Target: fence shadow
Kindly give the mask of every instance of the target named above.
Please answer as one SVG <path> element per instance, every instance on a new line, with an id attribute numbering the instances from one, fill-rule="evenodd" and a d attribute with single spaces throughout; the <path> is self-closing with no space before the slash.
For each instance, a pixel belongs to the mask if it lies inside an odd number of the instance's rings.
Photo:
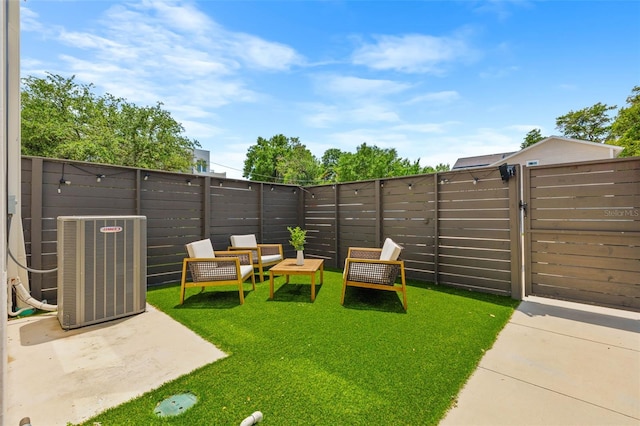
<path id="1" fill-rule="evenodd" d="M 177 304 L 173 307 L 176 309 L 230 309 L 242 306 L 240 302 L 238 290 L 219 290 L 205 289 L 207 290 L 185 297 L 184 304 Z M 245 299 L 253 292 L 251 291 L 244 290 L 244 297 Z"/>
<path id="2" fill-rule="evenodd" d="M 636 319 L 628 317 L 635 314 L 621 310 L 619 316 L 614 314 L 608 314 L 601 312 L 597 312 L 600 308 L 589 305 L 584 305 L 573 308 L 569 306 L 560 306 L 532 301 L 526 300 L 521 302 L 518 310 L 526 315 L 531 317 L 540 316 L 549 316 L 610 328 L 637 333 L 640 333 L 640 313 L 636 314 Z"/>

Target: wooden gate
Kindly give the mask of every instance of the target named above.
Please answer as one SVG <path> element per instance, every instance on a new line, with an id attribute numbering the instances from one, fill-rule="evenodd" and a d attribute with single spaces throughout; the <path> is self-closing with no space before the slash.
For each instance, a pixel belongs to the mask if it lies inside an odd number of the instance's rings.
<path id="1" fill-rule="evenodd" d="M 525 294 L 563 299 L 573 301 L 640 311 L 640 157 L 621 159 L 523 168 L 523 200 L 526 204 L 524 253 L 525 261 Z"/>

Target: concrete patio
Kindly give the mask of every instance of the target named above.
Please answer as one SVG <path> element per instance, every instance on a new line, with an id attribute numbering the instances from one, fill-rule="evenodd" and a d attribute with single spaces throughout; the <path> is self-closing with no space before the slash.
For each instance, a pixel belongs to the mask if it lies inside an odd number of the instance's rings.
<path id="1" fill-rule="evenodd" d="M 538 298 L 529 298 L 522 302 L 458 397 L 457 403 L 440 425 L 640 425 L 640 313 L 610 309 Z M 10 321 L 8 327 L 9 353 L 7 425 L 17 425 L 23 417 L 30 417 L 33 426 L 64 425 L 83 421 L 108 408 L 115 406 L 224 356 L 218 349 L 152 306 L 147 305 L 147 312 L 138 315 L 69 331 L 62 331 L 55 314 L 48 314 Z"/>
<path id="2" fill-rule="evenodd" d="M 54 313 L 13 320 L 8 323 L 8 379 L 6 425 L 17 426 L 22 418 L 29 417 L 33 426 L 54 426 L 81 422 L 108 408 L 118 405 L 207 364 L 226 356 L 223 352 L 154 307 L 148 305 L 145 313 L 68 331 L 62 329 Z"/>
<path id="3" fill-rule="evenodd" d="M 492 349 L 487 351 L 479 366 L 459 395 L 456 405 L 441 423 L 442 426 L 466 425 L 519 425 L 523 426 L 554 425 L 640 425 L 640 313 L 540 298 L 531 297 L 523 301 L 499 336 Z"/>

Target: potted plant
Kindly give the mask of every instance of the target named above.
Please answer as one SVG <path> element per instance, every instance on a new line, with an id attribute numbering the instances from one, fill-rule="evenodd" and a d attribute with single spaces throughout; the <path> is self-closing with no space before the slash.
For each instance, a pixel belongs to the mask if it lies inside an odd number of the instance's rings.
<path id="1" fill-rule="evenodd" d="M 298 226 L 294 227 L 296 228 L 288 227 L 287 228 L 290 234 L 290 238 L 289 242 L 294 248 L 297 252 L 296 265 L 304 265 L 304 257 L 303 252 L 306 241 L 306 235 L 307 231 L 302 229 Z"/>

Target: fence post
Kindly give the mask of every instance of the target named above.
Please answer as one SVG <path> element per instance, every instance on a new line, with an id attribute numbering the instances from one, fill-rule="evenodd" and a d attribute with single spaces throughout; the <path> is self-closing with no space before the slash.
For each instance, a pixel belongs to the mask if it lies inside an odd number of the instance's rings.
<path id="1" fill-rule="evenodd" d="M 520 227 L 520 204 L 521 196 L 520 191 L 522 179 L 521 173 L 522 169 L 521 164 L 514 165 L 516 169 L 515 178 L 509 179 L 509 220 L 510 226 L 511 278 L 511 298 L 518 300 L 522 300 L 523 295 L 521 278 L 522 274 L 522 249 Z"/>
<path id="2" fill-rule="evenodd" d="M 35 269 L 43 269 L 42 260 L 42 224 L 43 202 L 43 193 L 42 189 L 43 183 L 43 158 L 32 158 L 31 177 L 31 210 L 30 214 L 31 220 L 31 267 Z M 31 294 L 36 300 L 42 300 L 42 274 L 31 274 L 30 286 Z"/>
<path id="3" fill-rule="evenodd" d="M 339 187 L 337 184 L 333 184 L 332 187 L 334 194 L 334 224 L 333 228 L 334 236 L 334 248 L 336 255 L 334 267 L 339 268 L 341 264 L 340 253 L 341 246 L 339 236 L 340 231 L 339 226 L 339 213 L 340 215 L 339 203 L 340 199 L 339 194 Z"/>
<path id="4" fill-rule="evenodd" d="M 379 178 L 374 181 L 374 204 L 376 209 L 375 234 L 376 236 L 375 247 L 381 247 L 382 243 L 381 243 L 384 236 L 383 216 L 382 211 L 382 197 L 381 182 Z"/>
<path id="5" fill-rule="evenodd" d="M 202 188 L 202 201 L 203 205 L 202 210 L 202 235 L 204 239 L 210 238 L 211 218 L 211 176 L 205 176 L 204 181 Z"/>
<path id="6" fill-rule="evenodd" d="M 439 285 L 439 174 L 435 172 L 434 177 L 434 283 Z"/>

